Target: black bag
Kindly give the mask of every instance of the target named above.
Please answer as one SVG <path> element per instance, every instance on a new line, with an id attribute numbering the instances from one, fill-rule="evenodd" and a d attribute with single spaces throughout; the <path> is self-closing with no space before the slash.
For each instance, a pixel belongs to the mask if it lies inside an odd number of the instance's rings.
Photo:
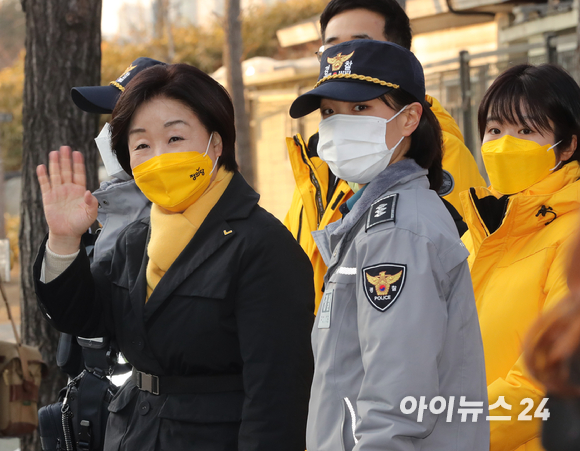
<path id="1" fill-rule="evenodd" d="M 41 442 L 43 451 L 99 451 L 103 449 L 105 428 L 109 412 L 108 406 L 112 398 L 118 389 L 106 376 L 84 370 L 81 374 L 71 381 L 59 394 L 59 402 L 40 409 L 39 416 Z"/>
<path id="2" fill-rule="evenodd" d="M 59 402 L 42 407 L 38 412 L 39 420 L 39 427 L 42 450 L 61 451 L 66 449 L 65 444 L 64 433 L 62 425 L 62 415 L 61 410 L 62 406 L 62 402 Z"/>

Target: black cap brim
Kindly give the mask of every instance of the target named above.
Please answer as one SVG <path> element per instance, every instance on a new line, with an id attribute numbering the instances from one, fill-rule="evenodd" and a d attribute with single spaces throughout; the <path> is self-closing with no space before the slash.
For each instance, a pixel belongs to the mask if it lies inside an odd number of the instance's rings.
<path id="1" fill-rule="evenodd" d="M 348 102 L 366 101 L 374 99 L 392 90 L 393 88 L 384 86 L 370 82 L 350 79 L 333 79 L 325 82 L 316 88 L 298 97 L 291 105 L 289 114 L 292 118 L 296 119 L 311 113 L 320 107 L 321 99 L 324 98 Z"/>
<path id="2" fill-rule="evenodd" d="M 107 86 L 96 86 L 76 87 L 71 89 L 71 96 L 75 104 L 82 110 L 90 113 L 105 114 L 111 114 L 121 93 L 119 89 L 111 85 Z"/>

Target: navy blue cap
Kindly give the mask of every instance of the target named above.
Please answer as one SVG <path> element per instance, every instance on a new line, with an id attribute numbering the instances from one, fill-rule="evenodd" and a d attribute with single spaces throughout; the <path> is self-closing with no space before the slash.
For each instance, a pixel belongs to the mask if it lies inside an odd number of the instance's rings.
<path id="1" fill-rule="evenodd" d="M 119 97 L 129 82 L 140 72 L 150 67 L 161 64 L 165 65 L 165 63 L 146 57 L 140 57 L 131 63 L 124 73 L 106 86 L 97 86 L 75 87 L 71 89 L 71 96 L 75 104 L 82 110 L 91 113 L 110 114 L 113 110 Z"/>
<path id="2" fill-rule="evenodd" d="M 402 89 L 420 101 L 425 101 L 425 80 L 422 66 L 412 52 L 394 43 L 364 39 L 344 42 L 330 47 L 322 55 L 318 82 L 312 90 L 298 97 L 290 107 L 290 117 L 297 118 L 304 116 L 318 109 L 322 98 L 351 102 L 372 100 L 394 89 Z"/>

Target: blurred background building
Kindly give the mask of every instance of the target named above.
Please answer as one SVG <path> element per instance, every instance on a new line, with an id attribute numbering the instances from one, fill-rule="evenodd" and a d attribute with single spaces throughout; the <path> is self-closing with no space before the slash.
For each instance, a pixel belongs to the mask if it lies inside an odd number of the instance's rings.
<path id="1" fill-rule="evenodd" d="M 560 64 L 579 81 L 577 45 L 578 0 L 525 2 L 519 1 L 482 0 L 406 0 L 406 10 L 410 18 L 414 36 L 412 49 L 424 66 L 428 94 L 438 99 L 457 121 L 464 135 L 465 141 L 485 175 L 480 155 L 480 140 L 477 128 L 477 109 L 484 93 L 496 76 L 511 65 L 527 62 L 538 64 L 550 62 Z M 317 130 L 319 119 L 317 111 L 297 121 L 288 116 L 288 108 L 296 96 L 312 88 L 318 76 L 318 63 L 314 55 L 304 54 L 302 58 L 282 61 L 265 58 L 254 58 L 244 62 L 245 83 L 252 124 L 253 148 L 258 176 L 257 189 L 262 195 L 262 205 L 282 219 L 290 205 L 294 182 L 283 137 L 288 137 L 298 132 L 307 138 Z M 302 46 L 309 42 L 320 44 L 318 16 L 277 32 L 281 47 Z M 224 70 L 218 70 L 214 75 L 218 81 L 225 83 Z"/>

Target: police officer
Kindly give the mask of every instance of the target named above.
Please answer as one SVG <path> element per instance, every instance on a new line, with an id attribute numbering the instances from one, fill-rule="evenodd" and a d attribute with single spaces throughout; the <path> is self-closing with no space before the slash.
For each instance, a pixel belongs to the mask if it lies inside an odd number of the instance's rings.
<path id="1" fill-rule="evenodd" d="M 284 222 L 310 258 L 315 273 L 316 299 L 317 310 L 322 296 L 321 289 L 326 268 L 310 232 L 321 229 L 340 218 L 339 206 L 353 195 L 358 185 L 338 179 L 330 172 L 326 163 L 320 161 L 317 149 L 319 134 L 315 133 L 307 140 L 298 134 L 286 139 L 289 157 L 296 183 L 291 205 Z M 393 42 L 407 49 L 411 48 L 412 36 L 409 18 L 396 0 L 330 0 L 319 18 L 323 44 L 321 50 L 345 41 L 356 39 L 370 39 Z M 474 186 L 487 186 L 480 174 L 476 162 L 465 144 L 459 127 L 453 118 L 433 96 L 426 95 L 425 99 L 438 121 L 442 131 L 444 181 L 439 191 L 455 221 L 459 234 L 463 235 L 468 228 L 462 219 L 463 211 L 459 197 L 460 192 Z"/>
<path id="2" fill-rule="evenodd" d="M 361 185 L 361 189 L 341 207 L 343 218 L 313 235 L 328 269 L 324 293 L 312 335 L 315 364 L 307 430 L 308 451 L 365 450 L 488 450 L 487 398 L 483 351 L 466 252 L 459 238 L 452 219 L 436 192 L 442 181 L 440 128 L 426 100 L 423 69 L 413 54 L 397 44 L 358 39 L 335 45 L 323 52 L 318 82 L 314 89 L 295 99 L 289 114 L 296 119 L 320 108 L 321 117 L 318 153 L 338 178 Z M 468 419 L 462 409 L 468 406 L 474 412 Z"/>

